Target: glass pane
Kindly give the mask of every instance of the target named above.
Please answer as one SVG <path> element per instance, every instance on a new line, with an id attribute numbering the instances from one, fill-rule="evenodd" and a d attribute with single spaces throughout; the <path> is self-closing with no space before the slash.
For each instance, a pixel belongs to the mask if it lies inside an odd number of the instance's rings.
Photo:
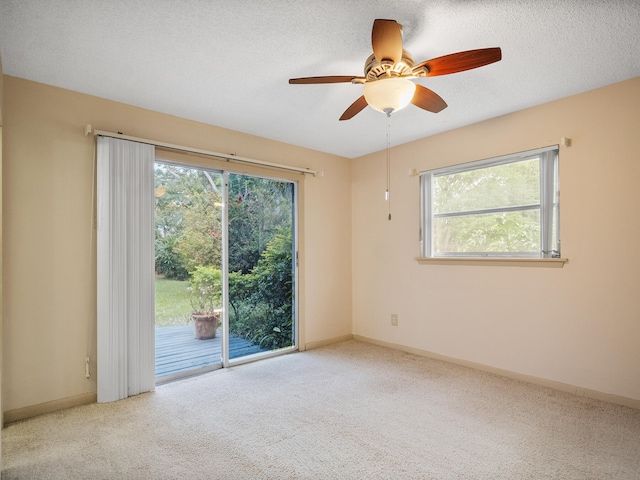
<path id="1" fill-rule="evenodd" d="M 540 210 L 527 210 L 513 212 L 490 214 L 468 215 L 452 217 L 440 217 L 434 219 L 434 254 L 438 254 L 463 252 L 468 253 L 498 252 L 525 253 L 540 256 Z"/>
<path id="2" fill-rule="evenodd" d="M 552 225 L 551 244 L 550 246 L 553 251 L 551 256 L 560 256 L 560 248 L 558 234 L 558 224 L 559 226 L 558 217 L 558 206 L 555 202 L 552 213 Z"/>
<path id="3" fill-rule="evenodd" d="M 504 207 L 532 205 L 540 204 L 540 187 L 539 158 L 533 159 L 440 176 L 433 176 L 433 214 L 459 212 Z"/>
<path id="4" fill-rule="evenodd" d="M 157 163 L 155 167 L 155 249 L 156 289 L 156 377 L 193 373 L 193 369 L 206 369 L 221 363 L 222 253 L 222 173 L 214 171 Z"/>
<path id="5" fill-rule="evenodd" d="M 237 358 L 256 353 L 295 346 L 294 297 L 294 228 L 293 219 L 293 183 L 229 173 L 229 330 L 230 336 L 229 359 Z M 254 346 L 250 349 L 234 349 L 234 337 L 249 342 Z"/>
<path id="6" fill-rule="evenodd" d="M 553 256 L 560 256 L 559 230 L 559 191 L 558 166 L 557 162 L 555 163 L 554 180 L 555 191 L 554 194 L 553 217 L 552 224 L 552 241 L 551 246 L 555 251 Z"/>

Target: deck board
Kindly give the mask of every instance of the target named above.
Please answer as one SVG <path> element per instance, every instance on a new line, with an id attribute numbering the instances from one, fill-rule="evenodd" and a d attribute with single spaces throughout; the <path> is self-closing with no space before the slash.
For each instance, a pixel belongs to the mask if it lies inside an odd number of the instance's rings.
<path id="1" fill-rule="evenodd" d="M 202 340 L 195 339 L 194 329 L 193 325 L 184 325 L 182 326 L 160 327 L 155 328 L 156 349 L 155 358 L 155 373 L 156 377 L 164 376 L 199 368 L 215 365 L 220 363 L 222 347 L 222 340 L 220 331 L 214 339 Z M 229 342 L 229 358 L 235 358 L 256 353 L 263 351 L 260 347 L 245 339 L 230 335 Z"/>

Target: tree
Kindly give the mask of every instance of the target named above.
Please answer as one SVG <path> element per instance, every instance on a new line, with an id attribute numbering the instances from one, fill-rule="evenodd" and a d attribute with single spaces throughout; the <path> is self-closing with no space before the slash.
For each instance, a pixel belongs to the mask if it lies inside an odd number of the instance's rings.
<path id="1" fill-rule="evenodd" d="M 539 164 L 538 159 L 524 161 L 438 176 L 434 176 L 434 214 L 474 211 L 509 206 L 535 205 L 540 203 Z M 540 231 L 539 210 L 523 210 L 517 211 L 435 217 L 434 222 L 434 249 L 439 252 L 485 252 L 540 251 Z"/>
<path id="2" fill-rule="evenodd" d="M 164 275 L 168 278 L 183 279 L 199 265 L 211 265 L 219 267 L 221 263 L 221 197 L 220 192 L 221 174 L 204 170 L 157 163 L 155 167 L 156 207 L 156 223 L 155 227 L 156 247 L 156 271 Z"/>
<path id="3" fill-rule="evenodd" d="M 249 273 L 257 264 L 260 256 L 279 228 L 284 225 L 292 225 L 292 199 L 293 189 L 291 183 L 241 175 L 229 174 L 229 270 Z"/>
<path id="4" fill-rule="evenodd" d="M 184 229 L 177 239 L 175 249 L 182 258 L 182 263 L 188 271 L 193 271 L 197 266 L 205 265 L 221 267 L 221 215 L 220 202 L 218 196 L 215 192 L 199 192 L 192 194 L 190 203 L 185 209 L 183 216 Z"/>

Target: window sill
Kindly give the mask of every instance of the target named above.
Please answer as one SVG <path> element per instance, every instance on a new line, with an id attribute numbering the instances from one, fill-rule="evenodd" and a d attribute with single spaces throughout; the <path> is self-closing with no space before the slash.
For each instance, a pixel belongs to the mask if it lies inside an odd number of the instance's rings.
<path id="1" fill-rule="evenodd" d="M 485 266 L 532 267 L 555 268 L 561 268 L 568 262 L 568 258 L 488 258 L 482 257 L 474 258 L 470 257 L 462 258 L 456 258 L 450 257 L 446 258 L 440 257 L 436 258 L 426 257 L 417 257 L 416 260 L 421 265 L 453 265 L 476 266 L 480 265 Z"/>

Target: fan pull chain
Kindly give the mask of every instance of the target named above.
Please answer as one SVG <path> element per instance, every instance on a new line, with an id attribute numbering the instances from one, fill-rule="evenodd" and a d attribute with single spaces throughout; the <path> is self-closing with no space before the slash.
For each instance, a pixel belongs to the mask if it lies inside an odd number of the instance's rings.
<path id="1" fill-rule="evenodd" d="M 391 187 L 390 174 L 390 118 L 387 125 L 387 137 L 386 160 L 386 187 L 385 198 L 387 202 L 388 206 L 388 220 L 391 221 L 391 206 L 390 191 Z"/>

